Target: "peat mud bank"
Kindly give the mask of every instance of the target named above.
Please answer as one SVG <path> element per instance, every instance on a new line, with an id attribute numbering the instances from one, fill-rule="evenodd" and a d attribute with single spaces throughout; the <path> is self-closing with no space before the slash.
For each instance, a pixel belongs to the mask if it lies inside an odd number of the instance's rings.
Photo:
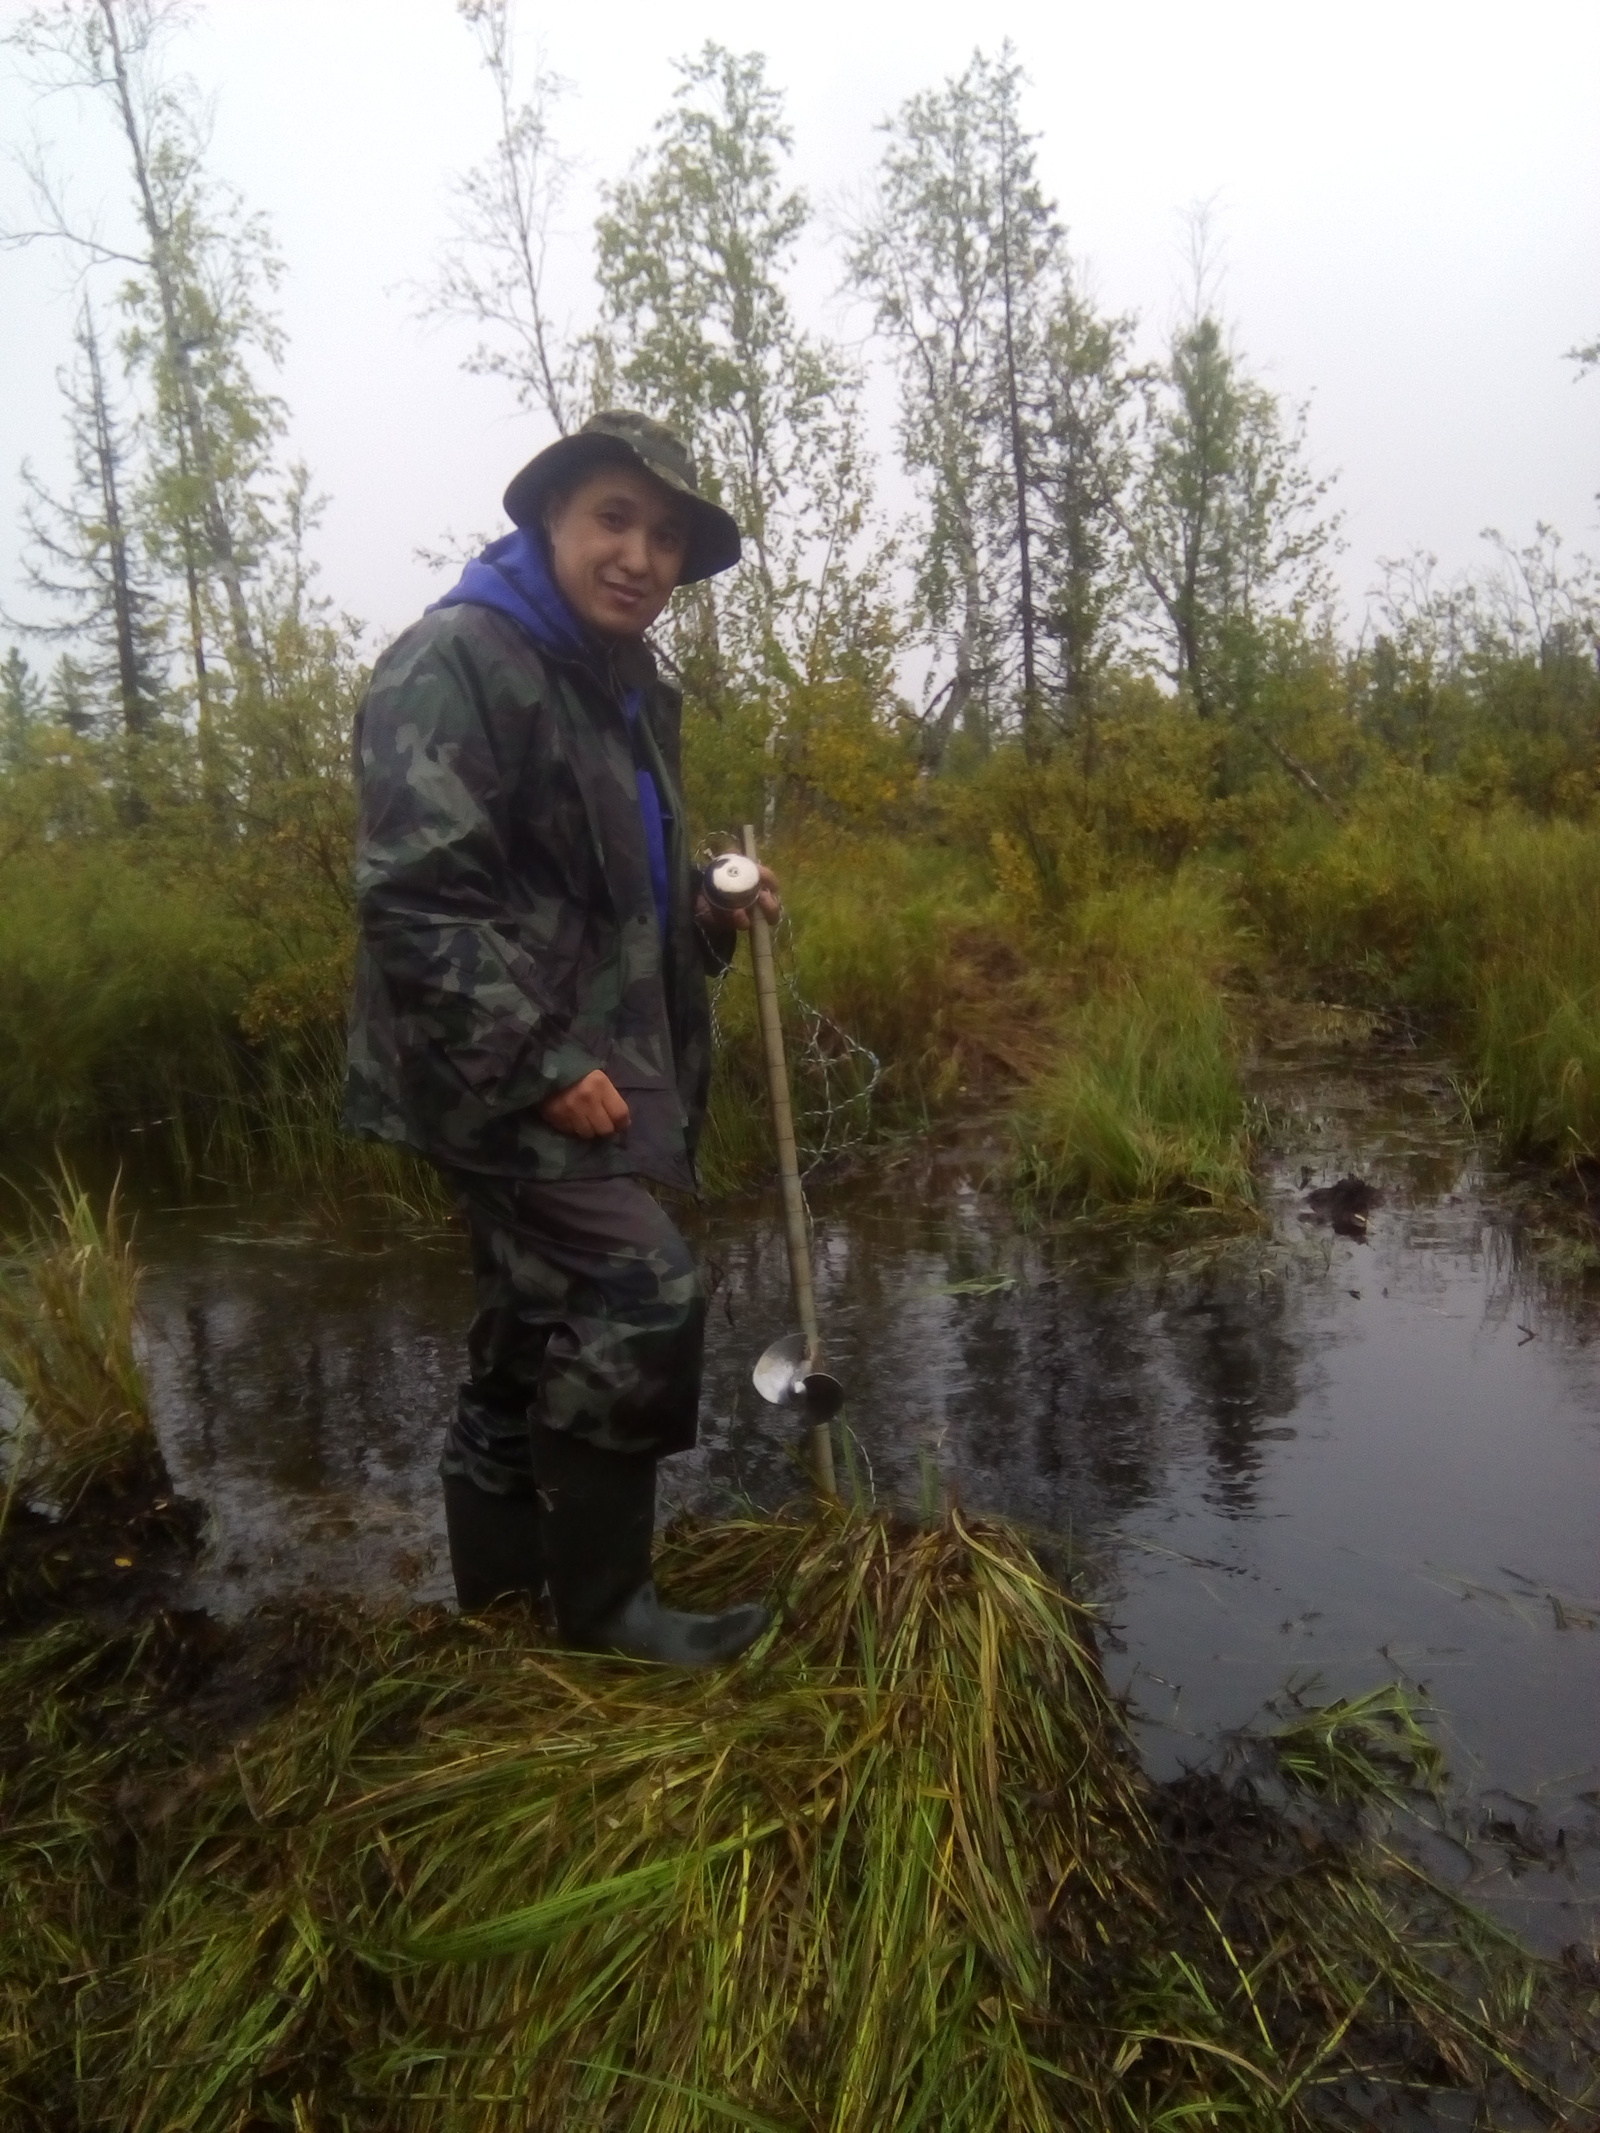
<path id="1" fill-rule="evenodd" d="M 152 1616 L 171 1604 L 185 1586 L 203 1546 L 204 1508 L 197 1500 L 177 1496 L 165 1476 L 116 1493 L 90 1492 L 67 1517 L 55 1516 L 27 1502 L 13 1502 L 0 1533 L 0 1632 L 23 1628 L 64 1610 L 82 1614 L 108 1630 Z"/>

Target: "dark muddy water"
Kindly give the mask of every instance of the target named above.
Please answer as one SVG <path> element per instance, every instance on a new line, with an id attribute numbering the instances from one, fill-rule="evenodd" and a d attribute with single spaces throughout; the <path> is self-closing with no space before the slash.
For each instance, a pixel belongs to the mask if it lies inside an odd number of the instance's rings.
<path id="1" fill-rule="evenodd" d="M 1113 1678 L 1130 1693 L 1157 1774 L 1214 1754 L 1218 1738 L 1294 1688 L 1320 1699 L 1400 1678 L 1429 1692 L 1464 1803 L 1490 1839 L 1459 1858 L 1459 1878 L 1547 1947 L 1594 1934 L 1600 1772 L 1600 1304 L 1542 1276 L 1440 1073 L 1424 1063 L 1309 1054 L 1268 1064 L 1261 1085 L 1280 1126 L 1270 1163 L 1271 1237 L 1132 1260 L 1113 1245 L 1024 1239 L 984 1186 L 985 1150 L 969 1143 L 921 1150 L 863 1180 L 816 1191 L 818 1289 L 861 1481 L 885 1497 L 1000 1511 L 1073 1544 L 1107 1610 Z M 175 1479 L 211 1507 L 215 1533 L 192 1597 L 229 1614 L 278 1592 L 336 1588 L 379 1606 L 449 1591 L 433 1465 L 472 1299 L 459 1240 L 344 1245 L 233 1210 L 148 1211 L 140 1225 L 157 1412 Z M 791 1320 L 776 1207 L 743 1205 L 705 1215 L 698 1237 L 715 1289 L 702 1449 L 663 1468 L 670 1503 L 780 1502 L 800 1485 L 794 1444 L 749 1387 L 749 1363 Z M 1353 1171 L 1381 1191 L 1365 1222 L 1334 1227 L 1306 1195 Z"/>

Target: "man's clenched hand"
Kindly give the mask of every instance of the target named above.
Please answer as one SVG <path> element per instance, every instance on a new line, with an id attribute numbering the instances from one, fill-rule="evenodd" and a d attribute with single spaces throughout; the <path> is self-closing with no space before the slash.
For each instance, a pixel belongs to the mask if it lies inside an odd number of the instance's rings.
<path id="1" fill-rule="evenodd" d="M 585 1139 L 607 1137 L 629 1125 L 631 1115 L 627 1103 L 603 1071 L 596 1068 L 576 1083 L 544 1100 L 538 1108 L 541 1119 L 555 1130 Z"/>

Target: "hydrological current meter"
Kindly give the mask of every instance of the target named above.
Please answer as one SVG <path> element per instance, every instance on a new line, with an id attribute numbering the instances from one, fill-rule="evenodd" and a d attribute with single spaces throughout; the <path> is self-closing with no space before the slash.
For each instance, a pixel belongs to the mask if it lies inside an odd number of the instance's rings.
<path id="1" fill-rule="evenodd" d="M 819 1495 L 836 1496 L 830 1421 L 843 1403 L 842 1386 L 826 1369 L 815 1304 L 806 1209 L 801 1188 L 790 1091 L 781 1025 L 770 927 L 757 902 L 761 881 L 754 828 L 744 827 L 744 853 L 725 853 L 706 867 L 702 879 L 708 900 L 726 910 L 748 910 L 759 1017 L 777 1152 L 791 1286 L 801 1331 L 772 1343 L 751 1372 L 756 1390 L 772 1405 L 803 1410 L 810 1423 L 810 1457 L 814 1485 Z"/>
<path id="2" fill-rule="evenodd" d="M 759 863 L 741 852 L 726 852 L 708 862 L 702 870 L 702 889 L 708 901 L 715 907 L 725 911 L 752 910 L 756 905 L 762 883 Z"/>

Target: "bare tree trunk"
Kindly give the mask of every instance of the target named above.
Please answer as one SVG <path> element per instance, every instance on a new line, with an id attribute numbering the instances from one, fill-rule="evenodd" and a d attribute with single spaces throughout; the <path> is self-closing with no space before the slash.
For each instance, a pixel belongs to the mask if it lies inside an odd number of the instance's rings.
<path id="1" fill-rule="evenodd" d="M 196 692 L 196 737 L 203 799 L 211 812 L 219 818 L 223 811 L 224 793 L 217 743 L 207 657 L 204 605 L 194 529 L 186 516 L 180 526 L 190 637 L 190 649 Z M 181 427 L 177 437 L 180 473 L 188 475 L 188 457 Z"/>
<path id="2" fill-rule="evenodd" d="M 528 329 L 536 370 L 536 390 L 559 433 L 566 436 L 571 428 L 569 403 L 553 352 L 555 334 L 545 313 L 543 286 L 545 231 L 541 209 L 548 213 L 549 199 L 533 183 L 525 183 L 518 155 L 520 124 L 515 107 L 510 0 L 489 0 L 480 16 L 486 67 L 495 86 L 501 116 L 497 149 L 507 236 L 516 253 L 528 308 Z M 536 157 L 543 147 L 546 107 L 560 87 L 541 74 L 535 84 L 534 124 Z"/>
<path id="3" fill-rule="evenodd" d="M 754 549 L 756 567 L 761 586 L 763 636 L 770 643 L 778 605 L 768 541 L 766 501 L 767 491 L 766 430 L 759 392 L 747 394 L 742 416 L 746 481 L 752 505 L 747 522 L 741 522 L 741 533 Z M 769 844 L 774 834 L 781 783 L 779 751 L 786 723 L 782 704 L 775 699 L 770 703 L 768 728 L 763 745 L 764 762 L 762 824 L 762 841 Z M 758 376 L 760 366 L 735 342 L 736 356 L 747 378 Z"/>
<path id="4" fill-rule="evenodd" d="M 192 529 L 186 521 L 181 529 L 190 634 L 190 650 L 195 681 L 197 713 L 197 745 L 204 798 L 215 813 L 221 806 L 221 788 L 205 641 L 203 604 Z"/>
<path id="5" fill-rule="evenodd" d="M 125 734 L 138 739 L 148 728 L 148 710 L 137 651 L 126 532 L 122 519 L 116 479 L 117 460 L 93 318 L 86 303 L 83 315 L 81 341 L 89 368 L 94 445 L 112 583 L 113 623 L 120 707 Z"/>
<path id="6" fill-rule="evenodd" d="M 224 587 L 237 660 L 247 683 L 256 680 L 258 663 L 232 532 L 227 518 L 186 337 L 183 330 L 168 232 L 159 216 L 127 69 L 115 0 L 97 0 L 106 27 L 123 127 L 130 151 L 160 304 L 165 348 L 181 402 L 180 417 L 201 487 L 203 524 L 213 566 Z"/>
<path id="7" fill-rule="evenodd" d="M 1209 698 L 1208 678 L 1205 674 L 1200 636 L 1198 591 L 1192 565 L 1187 569 L 1173 608 L 1173 619 L 1178 648 L 1178 679 L 1188 678 L 1197 716 L 1208 719 L 1213 708 Z"/>
<path id="8" fill-rule="evenodd" d="M 946 700 L 934 731 L 934 745 L 924 747 L 924 763 L 931 770 L 939 769 L 950 740 L 973 706 L 981 704 L 982 589 L 976 548 L 968 526 L 959 545 L 963 584 L 963 617 L 955 655 L 955 670 Z"/>
<path id="9" fill-rule="evenodd" d="M 1026 436 L 1021 411 L 1015 336 L 1015 298 L 1012 253 L 1012 219 L 1009 123 L 1003 120 L 1000 186 L 1003 318 L 1008 431 L 1015 493 L 1023 672 L 1022 736 L 1025 756 L 1032 762 L 1042 757 L 1037 669 Z"/>
<path id="10" fill-rule="evenodd" d="M 1288 773 L 1309 793 L 1338 818 L 1343 816 L 1338 804 L 1321 784 L 1309 768 L 1281 744 L 1258 720 L 1246 720 L 1247 727 L 1268 749 Z"/>

